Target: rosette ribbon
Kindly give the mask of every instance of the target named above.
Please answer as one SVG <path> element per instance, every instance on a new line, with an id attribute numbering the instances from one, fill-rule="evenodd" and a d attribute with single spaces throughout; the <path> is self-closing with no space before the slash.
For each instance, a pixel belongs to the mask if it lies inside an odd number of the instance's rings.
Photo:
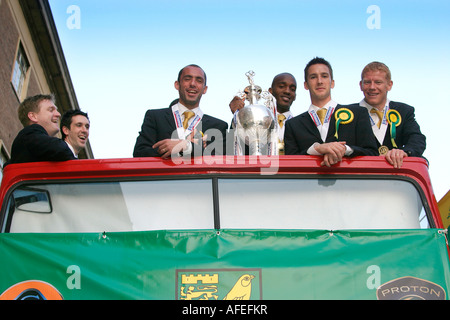
<path id="1" fill-rule="evenodd" d="M 398 111 L 391 109 L 387 112 L 387 118 L 388 122 L 390 125 L 390 129 L 391 141 L 394 148 L 398 148 L 395 142 L 396 136 L 396 128 L 400 125 L 402 120 L 400 115 Z"/>
<path id="2" fill-rule="evenodd" d="M 335 112 L 336 125 L 336 129 L 335 136 L 337 140 L 338 138 L 338 134 L 339 126 L 342 124 L 347 124 L 353 121 L 354 117 L 354 115 L 352 111 L 346 108 L 341 108 Z"/>

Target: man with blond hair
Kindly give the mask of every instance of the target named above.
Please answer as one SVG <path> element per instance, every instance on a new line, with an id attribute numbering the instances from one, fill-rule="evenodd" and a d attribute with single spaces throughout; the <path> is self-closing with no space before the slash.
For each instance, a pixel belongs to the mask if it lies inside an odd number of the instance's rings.
<path id="1" fill-rule="evenodd" d="M 383 63 L 375 61 L 365 66 L 361 75 L 360 88 L 364 94 L 364 98 L 359 104 L 361 107 L 366 108 L 369 113 L 373 132 L 376 138 L 380 155 L 384 156 L 388 162 L 396 168 L 401 168 L 404 158 L 410 156 L 417 157 L 421 157 L 426 147 L 426 137 L 421 133 L 420 128 L 415 119 L 415 115 L 413 107 L 404 103 L 398 102 L 390 101 L 387 96 L 393 85 L 389 68 Z"/>
<path id="2" fill-rule="evenodd" d="M 12 146 L 11 159 L 6 164 L 47 161 L 60 161 L 76 159 L 70 149 L 65 142 L 56 136 L 60 131 L 59 126 L 59 122 L 61 115 L 55 105 L 55 100 L 53 95 L 37 95 L 25 99 L 20 105 L 18 111 L 18 117 L 24 127 L 18 134 L 14 141 Z"/>

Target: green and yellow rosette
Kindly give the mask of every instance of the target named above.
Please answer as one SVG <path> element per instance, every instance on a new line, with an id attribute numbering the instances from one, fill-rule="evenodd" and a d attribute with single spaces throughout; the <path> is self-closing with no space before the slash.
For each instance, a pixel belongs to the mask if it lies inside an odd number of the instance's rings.
<path id="1" fill-rule="evenodd" d="M 390 130 L 391 140 L 393 147 L 398 148 L 395 142 L 396 134 L 396 128 L 400 125 L 402 121 L 401 116 L 398 111 L 391 109 L 387 112 L 387 120 L 390 125 Z"/>
<path id="2" fill-rule="evenodd" d="M 347 124 L 352 122 L 354 118 L 354 115 L 352 111 L 346 108 L 341 108 L 335 112 L 336 126 L 336 131 L 335 136 L 337 140 L 338 138 L 338 130 L 340 125 L 343 124 Z"/>

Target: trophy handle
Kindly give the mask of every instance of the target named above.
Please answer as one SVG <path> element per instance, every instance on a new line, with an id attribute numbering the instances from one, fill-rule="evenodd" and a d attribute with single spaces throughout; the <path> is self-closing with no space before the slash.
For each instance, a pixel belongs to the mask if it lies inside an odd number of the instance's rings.
<path id="1" fill-rule="evenodd" d="M 261 96 L 265 101 L 265 106 L 269 108 L 274 116 L 276 120 L 276 112 L 275 99 L 273 95 L 268 91 L 263 91 L 265 92 L 262 92 Z"/>
<path id="2" fill-rule="evenodd" d="M 242 100 L 244 100 L 246 97 L 246 93 L 242 91 L 240 91 L 235 95 L 238 97 Z"/>

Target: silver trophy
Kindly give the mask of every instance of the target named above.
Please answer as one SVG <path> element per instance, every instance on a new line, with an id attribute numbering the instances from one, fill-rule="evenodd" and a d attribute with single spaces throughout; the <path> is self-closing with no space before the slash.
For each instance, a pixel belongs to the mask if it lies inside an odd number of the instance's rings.
<path id="1" fill-rule="evenodd" d="M 245 99 L 248 103 L 234 114 L 235 140 L 234 146 L 235 150 L 235 155 L 245 155 L 245 145 L 249 150 L 248 155 L 277 155 L 278 153 L 276 128 L 277 123 L 275 120 L 275 106 L 273 96 L 267 91 L 262 92 L 262 88 L 254 84 L 253 78 L 255 74 L 252 70 L 246 73 L 250 85 L 245 88 L 244 92 L 238 93 L 238 96 Z M 265 105 L 259 104 L 261 98 L 265 99 Z"/>

